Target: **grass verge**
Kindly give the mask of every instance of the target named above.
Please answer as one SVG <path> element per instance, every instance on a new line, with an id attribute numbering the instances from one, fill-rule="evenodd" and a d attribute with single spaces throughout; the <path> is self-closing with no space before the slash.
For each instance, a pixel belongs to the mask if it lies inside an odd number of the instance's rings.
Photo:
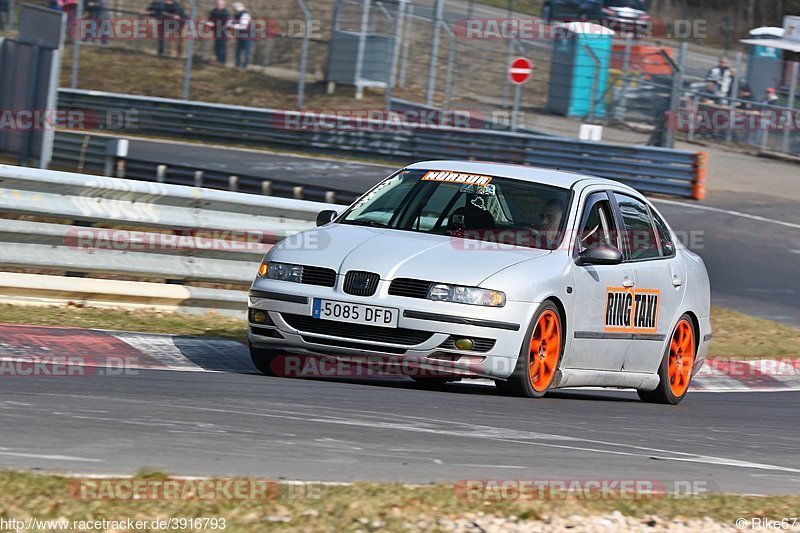
<path id="1" fill-rule="evenodd" d="M 452 485 L 443 484 L 409 487 L 398 484 L 358 484 L 342 486 L 310 484 L 301 487 L 282 484 L 265 499 L 221 499 L 214 501 L 191 499 L 140 499 L 135 501 L 115 499 L 92 500 L 80 499 L 75 484 L 92 484 L 93 492 L 120 494 L 102 489 L 115 486 L 112 481 L 77 480 L 50 475 L 3 471 L 0 475 L 0 516 L 20 520 L 31 518 L 75 521 L 88 520 L 120 520 L 127 519 L 147 521 L 177 517 L 226 518 L 226 532 L 279 530 L 326 531 L 375 531 L 444 530 L 447 523 L 466 518 L 478 523 L 491 517 L 496 525 L 498 517 L 522 527 L 545 522 L 552 528 L 568 517 L 570 522 L 579 524 L 588 517 L 607 516 L 616 511 L 643 524 L 678 520 L 687 525 L 701 519 L 731 526 L 737 518 L 780 517 L 795 516 L 800 504 L 800 496 L 755 497 L 720 494 L 678 498 L 666 496 L 631 499 L 560 498 L 501 501 L 494 499 L 465 498 L 456 494 Z M 168 475 L 153 472 L 139 475 L 135 479 L 165 481 Z"/>
<path id="2" fill-rule="evenodd" d="M 65 306 L 32 307 L 3 304 L 0 308 L 0 323 L 74 327 L 217 337 L 246 341 L 246 321 L 213 313 L 202 315 L 191 315 L 150 311 L 133 311 Z M 758 318 L 727 309 L 716 307 L 712 309 L 712 326 L 714 333 L 709 357 L 800 357 L 800 329 Z"/>

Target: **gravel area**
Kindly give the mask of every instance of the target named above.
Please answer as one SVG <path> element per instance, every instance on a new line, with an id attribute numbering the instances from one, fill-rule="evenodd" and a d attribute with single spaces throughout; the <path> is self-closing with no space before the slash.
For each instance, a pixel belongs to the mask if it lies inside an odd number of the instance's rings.
<path id="1" fill-rule="evenodd" d="M 499 533 L 504 532 L 548 533 L 555 531 L 584 532 L 622 531 L 631 532 L 698 532 L 736 531 L 734 525 L 716 522 L 710 518 L 696 519 L 673 518 L 668 520 L 654 516 L 634 517 L 626 516 L 618 511 L 609 514 L 593 516 L 574 515 L 567 517 L 555 517 L 538 520 L 526 520 L 515 517 L 501 517 L 490 515 L 468 513 L 458 519 L 440 518 L 423 519 L 407 523 L 408 530 L 459 532 Z M 365 525 L 371 528 L 380 529 L 381 524 L 370 523 Z"/>

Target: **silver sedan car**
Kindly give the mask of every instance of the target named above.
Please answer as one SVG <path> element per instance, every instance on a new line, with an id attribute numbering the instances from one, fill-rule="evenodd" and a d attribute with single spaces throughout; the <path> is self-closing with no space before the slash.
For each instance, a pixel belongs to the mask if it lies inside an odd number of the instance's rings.
<path id="1" fill-rule="evenodd" d="M 554 170 L 500 164 L 453 161 L 429 161 L 405 167 L 378 184 L 347 209 L 320 212 L 316 227 L 275 245 L 266 255 L 250 291 L 249 336 L 252 360 L 262 373 L 286 375 L 280 367 L 293 357 L 364 366 L 380 358 L 416 380 L 442 382 L 467 378 L 491 378 L 503 393 L 541 398 L 549 389 L 592 386 L 636 389 L 644 401 L 676 404 L 684 398 L 692 377 L 704 363 L 711 337 L 709 280 L 702 259 L 684 247 L 652 204 L 633 188 L 610 180 Z"/>

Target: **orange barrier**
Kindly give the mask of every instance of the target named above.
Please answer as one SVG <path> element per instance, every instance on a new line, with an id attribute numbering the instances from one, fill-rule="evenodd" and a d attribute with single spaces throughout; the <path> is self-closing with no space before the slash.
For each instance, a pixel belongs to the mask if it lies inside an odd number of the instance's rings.
<path id="1" fill-rule="evenodd" d="M 692 183 L 692 198 L 696 200 L 704 200 L 706 196 L 707 165 L 708 157 L 708 152 L 700 151 L 695 154 L 696 157 L 694 165 L 695 171 L 695 177 Z"/>
<path id="2" fill-rule="evenodd" d="M 672 70 L 668 62 L 660 53 L 663 50 L 670 58 L 674 58 L 674 49 L 669 47 L 646 45 L 634 45 L 630 47 L 629 70 L 631 70 L 652 75 L 672 75 Z M 611 68 L 621 70 L 623 67 L 625 48 L 624 43 L 617 43 L 613 45 L 612 52 Z"/>

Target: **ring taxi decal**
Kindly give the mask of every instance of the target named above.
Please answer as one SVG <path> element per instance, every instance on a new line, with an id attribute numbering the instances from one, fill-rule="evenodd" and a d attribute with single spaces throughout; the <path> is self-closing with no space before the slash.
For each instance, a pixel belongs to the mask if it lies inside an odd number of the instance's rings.
<path id="1" fill-rule="evenodd" d="M 464 173 L 445 171 L 429 171 L 420 179 L 423 181 L 434 181 L 459 183 L 483 186 L 491 183 L 492 177 L 483 175 Z"/>
<path id="2" fill-rule="evenodd" d="M 656 289 L 630 289 L 623 287 L 608 287 L 606 293 L 606 305 L 604 330 L 612 332 L 647 333 L 656 333 L 658 328 L 658 313 L 660 298 L 660 291 Z"/>

